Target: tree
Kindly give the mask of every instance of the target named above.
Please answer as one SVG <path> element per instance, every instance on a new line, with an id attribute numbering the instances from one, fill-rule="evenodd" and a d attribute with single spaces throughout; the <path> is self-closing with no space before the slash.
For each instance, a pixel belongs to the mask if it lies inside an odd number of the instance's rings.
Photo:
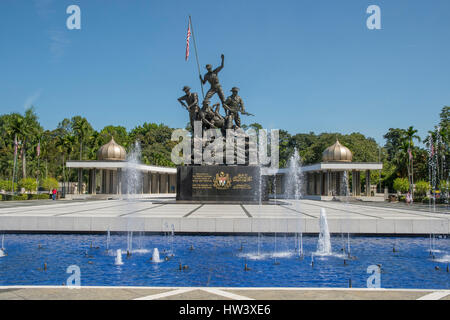
<path id="1" fill-rule="evenodd" d="M 390 128 L 388 132 L 383 136 L 386 141 L 385 146 L 384 146 L 387 152 L 389 162 L 396 158 L 398 152 L 406 134 L 405 130 L 404 129 L 396 128 Z"/>
<path id="2" fill-rule="evenodd" d="M 40 133 L 42 129 L 38 121 L 38 118 L 34 110 L 33 106 L 26 110 L 24 116 L 22 116 L 19 114 L 13 114 L 10 123 L 10 130 L 18 140 L 21 140 L 21 148 L 20 152 L 22 159 L 22 177 L 25 178 L 27 177 L 26 163 L 27 154 L 27 150 L 28 144 L 33 142 Z"/>
<path id="3" fill-rule="evenodd" d="M 70 159 L 70 156 L 74 150 L 75 146 L 76 138 L 74 135 L 70 134 L 70 132 L 63 129 L 64 128 L 59 128 L 55 134 L 55 138 L 56 142 L 55 144 L 58 151 L 61 156 L 61 162 L 63 182 L 64 182 L 63 189 L 63 193 L 65 193 L 65 183 L 68 179 L 67 173 L 65 169 L 65 163 L 66 159 Z"/>
<path id="4" fill-rule="evenodd" d="M 439 189 L 441 192 L 442 193 L 447 194 L 447 197 L 450 190 L 450 181 L 446 180 L 442 180 L 439 185 Z"/>
<path id="5" fill-rule="evenodd" d="M 59 185 L 58 181 L 54 178 L 49 177 L 42 180 L 41 186 L 46 190 L 50 190 L 56 189 L 60 186 Z"/>
<path id="6" fill-rule="evenodd" d="M 415 139 L 419 142 L 421 142 L 421 138 L 417 135 L 418 130 L 417 130 L 413 128 L 415 127 L 411 126 L 405 131 L 405 137 L 409 143 L 409 151 L 411 155 L 412 156 L 408 157 L 409 161 L 410 171 L 410 182 L 411 188 L 414 183 L 414 167 L 413 163 L 414 163 L 413 149 L 414 145 L 413 140 Z M 414 193 L 414 189 L 412 189 L 412 194 Z"/>
<path id="7" fill-rule="evenodd" d="M 23 178 L 18 182 L 19 188 L 20 188 L 26 189 L 24 190 L 28 192 L 36 191 L 37 187 L 37 183 L 35 179 L 31 178 Z"/>
<path id="8" fill-rule="evenodd" d="M 5 191 L 10 190 L 11 186 L 11 181 L 5 180 L 0 180 L 0 191 Z"/>
<path id="9" fill-rule="evenodd" d="M 76 116 L 71 119 L 72 124 L 72 128 L 75 135 L 77 137 L 80 149 L 79 160 L 83 160 L 83 144 L 86 140 L 88 136 L 92 133 L 93 130 L 91 125 L 89 123 L 86 118 L 80 116 Z"/>
<path id="10" fill-rule="evenodd" d="M 415 188 L 416 192 L 419 196 L 425 196 L 430 189 L 431 189 L 430 184 L 429 182 L 422 180 L 420 181 L 419 181 L 415 184 Z"/>
<path id="11" fill-rule="evenodd" d="M 130 138 L 125 127 L 121 126 L 116 126 L 108 125 L 110 126 L 105 126 L 100 132 L 100 145 L 104 145 L 110 141 L 113 136 L 115 138 L 114 139 L 118 144 L 122 146 L 126 149 L 129 147 L 130 143 Z"/>
<path id="12" fill-rule="evenodd" d="M 410 187 L 410 185 L 408 179 L 404 178 L 396 178 L 394 181 L 393 186 L 395 191 L 396 190 L 398 192 L 404 193 L 408 191 Z"/>
<path id="13" fill-rule="evenodd" d="M 132 141 L 140 141 L 142 152 L 142 159 L 144 163 L 163 166 L 175 166 L 171 160 L 171 151 L 177 142 L 171 140 L 171 136 L 174 129 L 171 128 L 163 124 L 145 123 L 141 126 L 135 127 L 129 134 L 129 144 L 128 149 L 130 149 L 132 145 Z"/>

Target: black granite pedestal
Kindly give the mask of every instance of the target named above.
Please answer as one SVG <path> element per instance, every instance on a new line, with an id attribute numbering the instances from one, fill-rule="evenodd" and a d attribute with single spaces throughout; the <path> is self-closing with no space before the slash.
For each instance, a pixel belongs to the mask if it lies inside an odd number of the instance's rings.
<path id="1" fill-rule="evenodd" d="M 265 177 L 260 175 L 261 169 L 259 166 L 246 166 L 212 165 L 192 166 L 177 166 L 177 201 L 212 202 L 226 203 L 227 202 L 253 202 L 266 201 L 268 200 L 268 195 Z"/>

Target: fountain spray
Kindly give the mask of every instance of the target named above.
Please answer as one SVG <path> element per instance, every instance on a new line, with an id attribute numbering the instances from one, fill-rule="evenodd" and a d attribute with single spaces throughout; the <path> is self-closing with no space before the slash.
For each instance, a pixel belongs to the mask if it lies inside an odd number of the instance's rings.
<path id="1" fill-rule="evenodd" d="M 160 256 L 158 248 L 154 248 L 152 255 L 152 261 L 156 263 L 162 262 L 161 261 Z"/>
<path id="2" fill-rule="evenodd" d="M 319 220 L 320 227 L 320 231 L 317 248 L 317 253 L 320 254 L 324 255 L 328 255 L 332 253 L 331 247 L 330 236 L 327 220 L 326 210 L 323 208 L 321 208 L 320 213 L 320 222 Z"/>
<path id="3" fill-rule="evenodd" d="M 116 265 L 123 265 L 122 257 L 122 253 L 121 249 L 117 249 L 116 253 L 115 264 Z"/>
<path id="4" fill-rule="evenodd" d="M 106 249 L 107 253 L 109 251 L 110 241 L 110 231 L 109 226 L 107 232 L 106 245 Z"/>
<path id="5" fill-rule="evenodd" d="M 299 200 L 301 199 L 302 195 L 303 174 L 301 166 L 301 159 L 297 149 L 295 148 L 293 153 L 290 158 L 288 162 L 288 171 L 286 175 L 287 179 L 285 185 L 285 198 L 289 198 L 295 200 L 294 204 L 296 212 L 300 212 L 300 204 Z M 298 237 L 297 235 L 296 245 L 300 257 L 303 257 L 302 234 L 302 222 L 300 214 L 298 221 L 297 227 L 300 238 L 300 244 L 298 244 Z"/>

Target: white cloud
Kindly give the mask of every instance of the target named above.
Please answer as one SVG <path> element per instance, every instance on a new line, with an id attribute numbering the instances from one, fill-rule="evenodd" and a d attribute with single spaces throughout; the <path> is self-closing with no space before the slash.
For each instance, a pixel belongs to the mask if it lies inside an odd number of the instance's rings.
<path id="1" fill-rule="evenodd" d="M 38 100 L 41 95 L 42 89 L 39 89 L 26 99 L 24 103 L 24 109 L 26 109 L 30 107 Z"/>
<path id="2" fill-rule="evenodd" d="M 54 31 L 49 31 L 50 39 L 50 51 L 53 57 L 57 59 L 63 56 L 65 51 L 65 50 L 70 43 L 70 42 L 66 37 L 63 31 L 59 31 L 53 30 Z"/>

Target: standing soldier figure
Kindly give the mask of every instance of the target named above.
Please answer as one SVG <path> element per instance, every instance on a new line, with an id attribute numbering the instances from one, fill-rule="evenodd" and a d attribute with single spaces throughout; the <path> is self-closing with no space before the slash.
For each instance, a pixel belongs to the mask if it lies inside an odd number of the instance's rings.
<path id="1" fill-rule="evenodd" d="M 218 73 L 223 69 L 224 65 L 224 56 L 222 53 L 221 57 L 222 61 L 220 66 L 213 70 L 212 71 L 212 66 L 209 64 L 206 65 L 206 68 L 208 71 L 205 75 L 203 79 L 201 75 L 200 76 L 201 83 L 204 84 L 208 81 L 209 82 L 211 86 L 207 93 L 206 92 L 205 100 L 210 100 L 211 97 L 216 93 L 218 94 L 220 99 L 222 103 L 223 104 L 225 100 L 225 97 L 221 86 L 219 82 Z"/>
<path id="2" fill-rule="evenodd" d="M 194 130 L 194 121 L 198 120 L 198 114 L 199 110 L 198 101 L 198 97 L 197 93 L 191 93 L 190 91 L 190 87 L 186 86 L 184 86 L 182 90 L 185 92 L 185 95 L 179 98 L 178 99 L 181 105 L 187 109 L 189 113 L 190 119 L 190 123 L 192 131 Z"/>
<path id="3" fill-rule="evenodd" d="M 239 89 L 240 88 L 234 87 L 230 90 L 232 91 L 232 95 L 227 98 L 224 104 L 224 108 L 227 110 L 227 115 L 232 115 L 236 126 L 240 128 L 241 126 L 240 118 L 239 113 L 250 115 L 252 115 L 245 112 L 244 104 L 242 99 L 238 94 Z"/>

